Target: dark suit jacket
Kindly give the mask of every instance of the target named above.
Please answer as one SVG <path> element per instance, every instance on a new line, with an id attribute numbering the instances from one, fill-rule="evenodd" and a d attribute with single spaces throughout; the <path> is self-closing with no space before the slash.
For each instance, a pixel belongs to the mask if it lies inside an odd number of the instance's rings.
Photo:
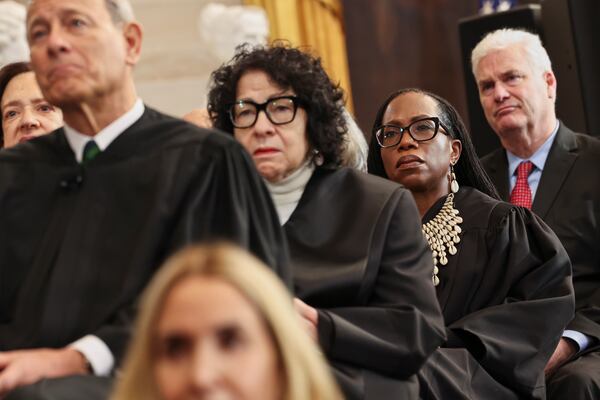
<path id="1" fill-rule="evenodd" d="M 575 133 L 561 123 L 554 142 L 550 150 L 531 209 L 542 218 L 555 232 L 570 256 L 573 268 L 573 281 L 576 297 L 576 316 L 567 328 L 579 331 L 595 339 L 587 351 L 600 348 L 600 140 L 587 135 Z M 499 149 L 486 156 L 481 160 L 504 200 L 509 198 L 508 160 L 504 149 Z"/>

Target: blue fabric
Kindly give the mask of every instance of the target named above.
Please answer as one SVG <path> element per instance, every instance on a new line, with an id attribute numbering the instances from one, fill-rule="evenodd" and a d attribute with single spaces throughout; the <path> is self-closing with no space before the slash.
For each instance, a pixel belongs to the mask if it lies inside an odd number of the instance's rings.
<path id="1" fill-rule="evenodd" d="M 576 342 L 579 348 L 578 352 L 584 351 L 589 345 L 591 341 L 591 338 L 584 334 L 580 332 L 572 330 L 565 330 L 562 336 L 571 339 Z"/>

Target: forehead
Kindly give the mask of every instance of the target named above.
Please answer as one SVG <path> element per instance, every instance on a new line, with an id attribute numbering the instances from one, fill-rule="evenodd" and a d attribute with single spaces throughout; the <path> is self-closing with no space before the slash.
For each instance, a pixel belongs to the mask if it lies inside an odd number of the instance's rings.
<path id="1" fill-rule="evenodd" d="M 97 16 L 108 15 L 108 11 L 105 5 L 105 0 L 33 0 L 28 8 L 27 17 L 27 25 L 41 19 L 42 20 L 48 19 L 70 13 L 79 13 Z"/>
<path id="2" fill-rule="evenodd" d="M 520 45 L 514 45 L 509 47 L 492 51 L 480 60 L 476 70 L 479 78 L 494 74 L 503 73 L 507 71 L 514 70 L 521 71 L 530 69 L 530 64 L 528 61 L 526 52 Z"/>
<path id="3" fill-rule="evenodd" d="M 28 99 L 34 97 L 41 97 L 41 93 L 33 72 L 29 71 L 15 76 L 9 82 L 2 96 L 1 102 L 2 108 L 7 103 L 11 101 Z"/>
<path id="4" fill-rule="evenodd" d="M 248 97 L 253 95 L 257 95 L 261 98 L 257 98 L 254 100 L 266 100 L 266 97 L 272 94 L 289 93 L 294 93 L 291 89 L 288 90 L 278 85 L 265 71 L 259 70 L 250 70 L 243 73 L 240 78 L 237 85 L 237 95 L 240 97 Z"/>
<path id="5" fill-rule="evenodd" d="M 259 319 L 254 308 L 239 291 L 230 284 L 218 278 L 202 276 L 192 276 L 183 279 L 172 288 L 167 296 L 160 323 L 159 330 L 168 329 L 173 325 L 184 325 L 191 329 L 202 330 L 211 326 L 220 324 L 225 321 L 236 321 L 240 322 L 255 319 Z M 202 315 L 204 318 L 189 318 L 195 315 Z"/>
<path id="6" fill-rule="evenodd" d="M 387 107 L 383 117 L 383 123 L 394 120 L 405 120 L 407 121 L 414 117 L 422 115 L 433 116 L 437 116 L 438 112 L 437 102 L 432 98 L 422 93 L 412 92 L 408 92 L 394 98 Z"/>

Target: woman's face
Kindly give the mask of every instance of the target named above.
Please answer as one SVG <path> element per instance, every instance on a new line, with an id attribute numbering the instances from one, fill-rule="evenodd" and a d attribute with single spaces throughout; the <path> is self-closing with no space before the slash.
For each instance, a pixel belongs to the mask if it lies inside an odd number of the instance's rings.
<path id="1" fill-rule="evenodd" d="M 255 124 L 248 128 L 234 128 L 234 136 L 251 155 L 258 170 L 262 177 L 273 183 L 281 180 L 301 166 L 306 159 L 309 151 L 309 146 L 306 129 L 307 125 L 307 114 L 303 108 L 299 107 L 293 120 L 289 123 L 282 125 L 275 125 L 267 117 L 264 111 L 259 113 Z M 260 104 L 276 97 L 296 94 L 290 89 L 284 89 L 274 84 L 266 73 L 260 70 L 252 70 L 243 74 L 238 82 L 236 101 L 245 100 Z"/>
<path id="2" fill-rule="evenodd" d="M 419 143 L 412 139 L 409 134 L 405 131 L 399 144 L 394 147 L 380 149 L 381 155 L 386 173 L 389 179 L 400 183 L 413 192 L 439 192 L 440 195 L 447 194 L 449 182 L 448 178 L 449 168 L 451 161 L 456 161 L 460 155 L 460 142 L 452 139 L 444 133 L 444 128 L 440 127 L 434 138 L 428 141 Z M 397 97 L 390 102 L 383 116 L 382 124 L 392 124 L 404 127 L 408 126 L 411 122 L 428 117 L 437 117 L 439 113 L 436 101 L 427 95 L 420 93 L 408 92 Z"/>
<path id="3" fill-rule="evenodd" d="M 281 400 L 280 365 L 274 343 L 264 323 L 251 303 L 229 284 L 217 278 L 194 276 L 186 278 L 174 286 L 168 295 L 158 321 L 155 337 L 155 356 L 154 375 L 164 400 L 200 399 L 237 400 Z"/>
<path id="4" fill-rule="evenodd" d="M 14 77 L 7 85 L 0 101 L 0 109 L 2 113 L 2 124 L 5 148 L 11 147 L 19 143 L 50 132 L 63 125 L 61 110 L 47 102 L 44 98 L 38 85 L 33 72 L 25 72 Z"/>

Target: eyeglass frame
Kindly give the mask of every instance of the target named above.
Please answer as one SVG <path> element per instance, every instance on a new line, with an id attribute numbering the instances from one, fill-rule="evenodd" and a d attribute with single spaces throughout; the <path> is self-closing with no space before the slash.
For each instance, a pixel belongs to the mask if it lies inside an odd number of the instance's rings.
<path id="1" fill-rule="evenodd" d="M 442 127 L 444 131 L 442 133 L 448 136 L 451 136 L 448 128 L 441 122 L 440 117 L 429 117 L 421 118 L 412 122 L 408 125 L 404 127 L 394 124 L 384 124 L 380 126 L 375 129 L 375 137 L 379 146 L 382 148 L 389 148 L 397 146 L 402 140 L 402 138 L 405 132 L 408 132 L 409 135 L 415 142 L 420 143 L 427 142 L 434 139 L 437 135 L 440 130 L 439 128 Z M 426 121 L 424 120 L 429 120 L 434 122 L 435 126 L 435 131 L 432 137 L 428 139 L 421 140 L 417 139 L 412 135 L 410 131 L 410 127 L 419 122 Z M 397 142 L 391 145 L 383 145 L 380 141 L 378 133 L 381 129 L 386 127 L 393 127 L 399 129 L 399 138 Z"/>
<path id="2" fill-rule="evenodd" d="M 260 112 L 263 111 L 269 121 L 275 125 L 284 125 L 293 122 L 297 113 L 298 108 L 301 107 L 305 108 L 306 102 L 297 96 L 293 95 L 285 95 L 283 96 L 273 97 L 262 103 L 257 103 L 250 100 L 239 100 L 226 105 L 230 121 L 235 128 L 242 129 L 250 128 L 256 124 Z M 292 101 L 293 107 L 293 114 L 291 119 L 286 122 L 276 122 L 271 119 L 271 117 L 267 111 L 267 105 L 270 103 L 282 99 L 288 99 Z M 252 104 L 256 109 L 256 113 L 254 121 L 249 126 L 236 126 L 233 113 L 234 106 L 241 103 Z"/>

